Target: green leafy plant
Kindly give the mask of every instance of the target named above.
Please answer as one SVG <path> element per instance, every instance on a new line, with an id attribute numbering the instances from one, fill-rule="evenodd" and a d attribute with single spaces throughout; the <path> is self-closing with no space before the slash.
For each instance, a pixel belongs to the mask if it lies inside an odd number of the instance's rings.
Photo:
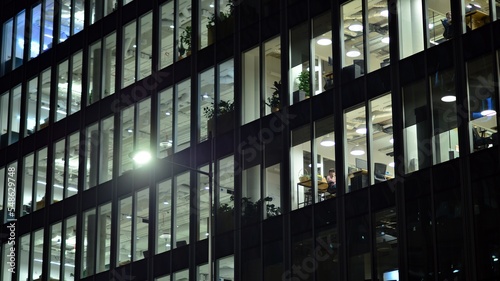
<path id="1" fill-rule="evenodd" d="M 220 100 L 218 104 L 218 108 L 217 115 L 218 116 L 234 111 L 234 103 L 231 101 Z M 207 119 L 211 119 L 215 117 L 216 111 L 216 109 L 213 102 L 212 101 L 212 106 L 203 108 L 204 114 L 204 115 Z"/>
<path id="2" fill-rule="evenodd" d="M 299 84 L 298 86 L 299 90 L 304 91 L 306 94 L 306 96 L 310 96 L 310 83 L 309 85 L 310 76 L 309 71 L 302 71 L 298 77 L 297 79 L 299 80 Z"/>
<path id="3" fill-rule="evenodd" d="M 272 108 L 280 108 L 280 99 L 281 85 L 281 81 L 277 82 L 278 81 L 274 81 L 274 83 L 273 87 L 270 88 L 274 90 L 270 98 L 269 96 L 267 99 L 266 105 L 267 105 Z"/>
<path id="4" fill-rule="evenodd" d="M 191 26 L 187 26 L 183 31 L 180 36 L 180 40 L 181 46 L 180 44 L 179 50 L 183 50 L 186 52 L 190 52 L 191 50 L 191 40 L 192 28 Z M 182 56 L 184 52 L 181 52 L 181 54 Z"/>
<path id="5" fill-rule="evenodd" d="M 219 11 L 218 21 L 221 22 L 227 19 L 232 16 L 234 9 L 234 5 L 232 1 L 233 0 L 229 0 L 227 5 L 225 5 L 229 8 L 227 12 Z M 215 26 L 215 24 L 217 20 L 215 13 L 213 13 L 208 20 L 208 22 L 206 25 L 207 29 L 213 26 Z"/>

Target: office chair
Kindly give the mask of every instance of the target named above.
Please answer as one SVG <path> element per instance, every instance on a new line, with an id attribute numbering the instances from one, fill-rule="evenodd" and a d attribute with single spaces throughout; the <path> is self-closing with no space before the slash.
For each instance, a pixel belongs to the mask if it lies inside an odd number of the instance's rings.
<path id="1" fill-rule="evenodd" d="M 375 163 L 374 166 L 374 175 L 375 183 L 379 183 L 386 180 L 385 176 L 386 172 L 387 165 L 385 164 L 379 163 Z"/>

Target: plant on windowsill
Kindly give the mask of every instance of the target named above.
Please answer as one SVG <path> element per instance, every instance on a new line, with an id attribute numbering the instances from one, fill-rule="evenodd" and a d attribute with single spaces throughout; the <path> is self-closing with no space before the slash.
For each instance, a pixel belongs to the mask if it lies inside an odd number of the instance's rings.
<path id="1" fill-rule="evenodd" d="M 219 28 L 218 27 L 219 38 L 223 38 L 230 34 L 233 30 L 234 24 L 234 18 L 233 14 L 234 8 L 233 0 L 229 0 L 227 5 L 228 11 L 226 12 L 220 11 L 218 17 L 214 12 L 210 17 L 206 25 L 207 29 L 207 40 L 209 45 L 215 41 L 215 27 L 216 23 L 218 24 Z"/>
<path id="2" fill-rule="evenodd" d="M 310 97 L 310 84 L 309 86 L 310 75 L 309 71 L 302 71 L 298 77 L 299 83 L 299 87 L 298 85 L 299 91 L 304 91 L 306 96 L 306 97 Z"/>
<path id="3" fill-rule="evenodd" d="M 186 57 L 190 55 L 191 53 L 191 38 L 192 30 L 191 26 L 187 26 L 183 31 L 180 36 L 179 56 L 180 59 L 182 59 L 185 53 Z"/>
<path id="4" fill-rule="evenodd" d="M 274 81 L 274 86 L 270 88 L 274 90 L 270 98 L 269 96 L 267 99 L 266 105 L 268 105 L 271 109 L 272 112 L 278 112 L 281 106 L 280 98 L 281 86 L 281 81 L 277 82 L 278 81 Z"/>
<path id="5" fill-rule="evenodd" d="M 214 103 L 212 103 L 212 106 L 206 107 L 203 109 L 203 113 L 207 120 L 207 128 L 209 136 L 210 132 L 214 132 L 214 124 L 216 115 L 218 117 L 217 124 L 216 133 L 221 134 L 229 131 L 233 127 L 234 113 L 234 103 L 231 101 L 220 100 L 217 106 L 217 113 Z"/>

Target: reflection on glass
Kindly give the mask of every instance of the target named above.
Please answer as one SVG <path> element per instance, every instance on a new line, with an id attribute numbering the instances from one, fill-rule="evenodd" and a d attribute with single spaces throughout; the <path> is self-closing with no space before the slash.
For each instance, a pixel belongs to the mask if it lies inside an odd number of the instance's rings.
<path id="1" fill-rule="evenodd" d="M 63 227 L 65 228 L 65 236 L 62 241 L 63 243 L 61 247 L 63 253 L 62 256 L 62 260 L 61 264 L 63 264 L 62 280 L 75 280 L 74 273 L 75 269 L 76 241 L 76 215 L 66 219 Z"/>
<path id="2" fill-rule="evenodd" d="M 34 202 L 32 201 L 33 191 L 33 187 L 34 181 L 33 183 L 34 175 L 33 177 L 34 169 L 34 152 L 24 157 L 23 163 L 23 167 L 22 192 L 22 210 L 19 216 L 23 216 L 32 212 Z M 0 177 L 4 178 L 3 177 L 3 173 L 0 173 Z M 1 192 L 3 196 L 3 192 Z M 3 183 L 3 181 L 0 182 Z"/>
<path id="3" fill-rule="evenodd" d="M 81 106 L 82 86 L 82 51 L 81 51 L 72 56 L 71 64 L 72 64 L 71 82 L 70 93 L 69 91 L 70 97 L 70 106 L 69 104 L 70 112 L 68 113 L 72 114 L 80 110 Z"/>
<path id="4" fill-rule="evenodd" d="M 152 14 L 151 12 L 146 15 L 140 18 L 138 42 L 139 42 L 136 55 L 137 59 L 138 71 L 138 80 L 142 79 L 150 75 L 151 75 L 152 67 L 151 61 L 152 57 Z"/>
<path id="5" fill-rule="evenodd" d="M 183 13 L 183 17 L 177 20 L 179 26 L 175 26 L 177 33 L 177 39 L 176 37 L 178 55 L 177 59 L 180 60 L 189 56 L 190 56 L 192 49 L 191 38 L 192 40 L 191 13 L 187 12 L 191 7 L 191 0 L 180 0 L 176 2 L 178 3 L 177 11 L 186 11 L 186 13 Z"/>
<path id="6" fill-rule="evenodd" d="M 39 111 L 46 109 L 39 108 L 38 101 L 38 76 L 28 82 L 28 89 L 27 93 L 29 97 L 26 102 L 27 112 L 26 125 L 25 123 L 26 129 L 25 136 L 33 134 L 38 129 L 37 123 Z"/>
<path id="7" fill-rule="evenodd" d="M 430 140 L 431 138 L 431 124 L 428 117 L 429 105 L 426 95 L 422 94 L 426 92 L 425 80 L 422 80 L 403 87 L 403 99 L 404 123 L 404 128 L 403 132 L 404 140 L 405 170 L 406 173 L 408 173 L 431 166 L 432 162 L 431 154 L 432 155 Z"/>
<path id="8" fill-rule="evenodd" d="M 97 167 L 98 161 L 99 134 L 98 127 L 97 123 L 87 127 L 86 133 L 86 158 L 85 171 L 86 181 L 85 189 L 93 187 L 97 185 L 98 173 Z"/>
<path id="9" fill-rule="evenodd" d="M 330 116 L 317 121 L 314 123 L 315 129 L 315 144 L 317 156 L 316 155 L 317 163 L 317 167 L 318 175 L 322 176 L 322 182 L 318 184 L 318 201 L 321 201 L 335 197 L 337 192 L 337 176 L 335 170 L 336 159 L 335 156 L 335 135 L 333 130 L 334 126 L 334 120 L 333 116 Z"/>
<path id="10" fill-rule="evenodd" d="M 42 73 L 39 83 L 40 86 L 38 90 L 40 103 L 39 115 L 40 129 L 47 127 L 49 125 L 50 111 L 51 104 L 50 103 L 51 79 L 51 69 L 49 68 Z"/>
<path id="11" fill-rule="evenodd" d="M 107 181 L 111 180 L 113 172 L 113 145 L 114 133 L 113 135 L 114 127 L 114 118 L 112 115 L 111 117 L 104 119 L 101 123 L 99 145 L 100 160 L 99 171 L 99 183 L 103 183 Z"/>
<path id="12" fill-rule="evenodd" d="M 213 205 L 209 201 L 209 176 L 198 173 L 199 201 L 199 229 L 198 240 L 207 239 L 210 231 L 209 226 L 209 221 L 210 211 Z M 209 168 L 208 166 L 204 166 L 198 169 L 202 171 L 208 172 Z M 213 195 L 212 198 L 213 201 Z"/>
<path id="13" fill-rule="evenodd" d="M 351 281 L 364 280 L 371 279 L 371 262 L 372 256 L 370 252 L 370 241 L 369 237 L 370 227 L 367 215 L 358 217 L 351 218 L 346 221 L 346 235 L 348 236 L 347 243 L 347 259 L 348 280 Z"/>
<path id="14" fill-rule="evenodd" d="M 36 186 L 34 194 L 35 194 L 34 201 L 37 200 L 33 207 L 35 211 L 45 207 L 48 201 L 45 197 L 47 180 L 47 147 L 37 151 L 35 160 L 36 168 L 36 181 L 35 186 Z"/>
<path id="15" fill-rule="evenodd" d="M 27 58 L 30 59 L 37 57 L 40 53 L 41 34 L 41 15 L 42 17 L 41 8 L 42 4 L 39 4 L 32 8 L 31 22 L 30 35 L 31 40 L 30 47 L 30 56 Z"/>
<path id="16" fill-rule="evenodd" d="M 3 75 L 8 72 L 12 69 L 12 56 L 13 58 L 12 51 L 12 47 L 13 43 L 12 41 L 14 20 L 11 18 L 3 24 L 1 42 L 2 44 L 0 60 L 0 75 L 4 76 Z M 14 43 L 17 49 L 17 42 Z"/>
<path id="17" fill-rule="evenodd" d="M 58 80 L 57 89 L 56 102 L 57 106 L 56 111 L 56 122 L 66 117 L 68 110 L 67 106 L 68 104 L 69 77 L 69 66 L 68 59 L 59 64 L 57 69 L 58 75 L 57 73 Z"/>
<path id="18" fill-rule="evenodd" d="M 13 58 L 15 59 L 11 62 L 11 66 L 13 70 L 23 64 L 23 55 L 25 43 L 24 41 L 25 23 L 26 18 L 25 16 L 25 12 L 24 10 L 16 16 L 15 26 L 14 24 L 15 33 L 14 38 L 17 38 L 16 39 Z"/>
<path id="19" fill-rule="evenodd" d="M 98 207 L 97 232 L 92 232 L 93 234 L 97 234 L 96 243 L 97 247 L 95 261 L 96 259 L 96 273 L 106 271 L 110 261 L 110 254 L 111 232 L 111 223 L 112 219 L 111 214 L 111 203 L 108 204 Z"/>
<path id="20" fill-rule="evenodd" d="M 374 71 L 390 64 L 389 53 L 389 11 L 387 5 L 387 1 L 370 1 L 368 4 L 368 23 L 369 29 L 367 41 L 368 43 L 368 52 L 369 54 L 367 58 L 368 62 L 367 66 L 368 68 L 368 72 Z"/>
<path id="21" fill-rule="evenodd" d="M 374 214 L 374 236 L 376 252 L 375 253 L 376 269 L 378 280 L 388 280 L 383 276 L 388 272 L 390 272 L 398 268 L 398 229 L 396 213 L 394 208 L 383 210 Z"/>

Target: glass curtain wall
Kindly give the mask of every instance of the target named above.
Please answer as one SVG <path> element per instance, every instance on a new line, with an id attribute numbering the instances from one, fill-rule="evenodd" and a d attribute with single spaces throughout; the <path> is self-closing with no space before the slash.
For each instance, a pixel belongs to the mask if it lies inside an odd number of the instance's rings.
<path id="1" fill-rule="evenodd" d="M 234 209 L 235 205 L 234 188 L 234 156 L 231 156 L 218 160 L 218 179 L 216 179 L 214 192 L 215 191 L 216 193 L 214 197 L 219 200 L 216 204 L 217 207 L 215 221 L 216 219 L 216 233 L 222 233 L 234 229 Z"/>
<path id="2" fill-rule="evenodd" d="M 124 26 L 123 30 L 123 34 L 122 65 L 122 71 L 121 88 L 124 88 L 136 82 L 136 62 L 135 57 L 137 46 L 136 21 L 133 21 Z"/>
<path id="3" fill-rule="evenodd" d="M 213 204 L 214 197 L 212 195 L 212 202 L 209 201 L 209 176 L 198 173 L 198 191 L 199 197 L 198 201 L 199 219 L 199 231 L 198 235 L 197 240 L 202 240 L 208 238 L 210 231 L 209 220 L 209 216 L 213 215 L 211 212 Z M 209 166 L 204 166 L 198 169 L 208 173 Z"/>
<path id="4" fill-rule="evenodd" d="M 152 18 L 152 11 L 143 16 L 139 19 L 138 32 L 138 42 L 136 55 L 137 65 L 138 66 L 137 73 L 138 80 L 140 80 L 151 75 L 152 69 Z"/>

